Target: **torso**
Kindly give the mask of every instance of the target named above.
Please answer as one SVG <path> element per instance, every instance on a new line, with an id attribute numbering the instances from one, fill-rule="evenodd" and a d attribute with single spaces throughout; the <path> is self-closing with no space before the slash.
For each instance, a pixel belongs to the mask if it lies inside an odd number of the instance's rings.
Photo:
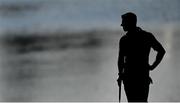
<path id="1" fill-rule="evenodd" d="M 140 32 L 135 32 L 135 33 L 130 35 L 129 37 L 129 35 L 125 35 L 122 39 L 123 39 L 123 51 L 125 58 L 125 66 L 126 66 L 125 70 L 125 74 L 127 74 L 128 76 L 128 74 L 132 76 L 133 75 L 149 75 L 149 71 L 148 69 L 149 63 L 148 65 L 149 59 L 149 55 L 151 47 L 149 40 L 149 34 L 145 32 L 142 32 L 138 31 Z"/>

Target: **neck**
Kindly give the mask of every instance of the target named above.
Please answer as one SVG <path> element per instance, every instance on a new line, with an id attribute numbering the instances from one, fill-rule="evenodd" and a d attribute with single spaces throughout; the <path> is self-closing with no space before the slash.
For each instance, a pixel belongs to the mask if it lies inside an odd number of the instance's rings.
<path id="1" fill-rule="evenodd" d="M 135 32 L 137 29 L 137 27 L 133 27 L 135 28 L 131 28 L 128 32 Z"/>
<path id="2" fill-rule="evenodd" d="M 137 27 L 133 27 L 135 28 L 130 28 L 132 29 L 128 30 L 127 34 L 131 33 L 135 33 L 137 31 Z"/>

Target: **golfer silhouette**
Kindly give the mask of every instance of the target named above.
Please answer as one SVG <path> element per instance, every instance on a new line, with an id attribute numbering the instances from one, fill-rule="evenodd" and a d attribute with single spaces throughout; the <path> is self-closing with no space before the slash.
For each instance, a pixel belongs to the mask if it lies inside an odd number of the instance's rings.
<path id="1" fill-rule="evenodd" d="M 147 102 L 148 100 L 149 86 L 151 82 L 152 84 L 152 80 L 149 75 L 149 72 L 155 69 L 161 61 L 165 53 L 165 51 L 161 44 L 160 44 L 152 34 L 152 33 L 147 32 L 136 26 L 137 22 L 137 18 L 135 14 L 130 12 L 127 13 L 122 15 L 122 22 L 121 26 L 122 26 L 124 31 L 127 32 L 126 35 L 122 36 L 119 43 L 119 48 L 118 67 L 119 74 L 118 83 L 119 87 L 121 87 L 121 82 L 123 82 L 125 91 L 127 98 L 128 102 Z M 150 50 L 151 48 L 155 50 L 157 53 L 156 58 L 152 65 L 149 65 L 149 56 Z M 121 91 L 120 93 L 119 91 L 119 97 L 120 95 Z"/>

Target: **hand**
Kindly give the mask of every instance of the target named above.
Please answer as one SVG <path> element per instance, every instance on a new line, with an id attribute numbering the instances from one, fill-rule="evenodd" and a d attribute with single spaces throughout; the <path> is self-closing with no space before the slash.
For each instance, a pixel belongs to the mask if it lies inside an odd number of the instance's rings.
<path id="1" fill-rule="evenodd" d="M 121 86 L 121 80 L 122 80 L 119 76 L 117 80 L 118 86 Z"/>
<path id="2" fill-rule="evenodd" d="M 119 73 L 119 76 L 117 80 L 118 84 L 118 86 L 121 86 L 121 83 L 123 79 L 123 74 L 120 75 Z"/>
<path id="3" fill-rule="evenodd" d="M 154 70 L 154 66 L 153 65 L 149 65 L 148 69 L 151 71 Z"/>

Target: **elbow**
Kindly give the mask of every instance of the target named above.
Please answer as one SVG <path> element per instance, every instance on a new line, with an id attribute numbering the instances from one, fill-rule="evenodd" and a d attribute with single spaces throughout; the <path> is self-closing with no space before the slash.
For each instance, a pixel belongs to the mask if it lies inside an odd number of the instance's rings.
<path id="1" fill-rule="evenodd" d="M 166 52 L 164 48 L 161 50 L 161 54 L 164 56 Z"/>
<path id="2" fill-rule="evenodd" d="M 162 52 L 164 55 L 166 52 L 164 48 Z"/>
<path id="3" fill-rule="evenodd" d="M 162 56 L 163 57 L 164 56 L 166 52 L 164 48 L 160 48 L 162 49 L 157 50 L 158 54 Z"/>

